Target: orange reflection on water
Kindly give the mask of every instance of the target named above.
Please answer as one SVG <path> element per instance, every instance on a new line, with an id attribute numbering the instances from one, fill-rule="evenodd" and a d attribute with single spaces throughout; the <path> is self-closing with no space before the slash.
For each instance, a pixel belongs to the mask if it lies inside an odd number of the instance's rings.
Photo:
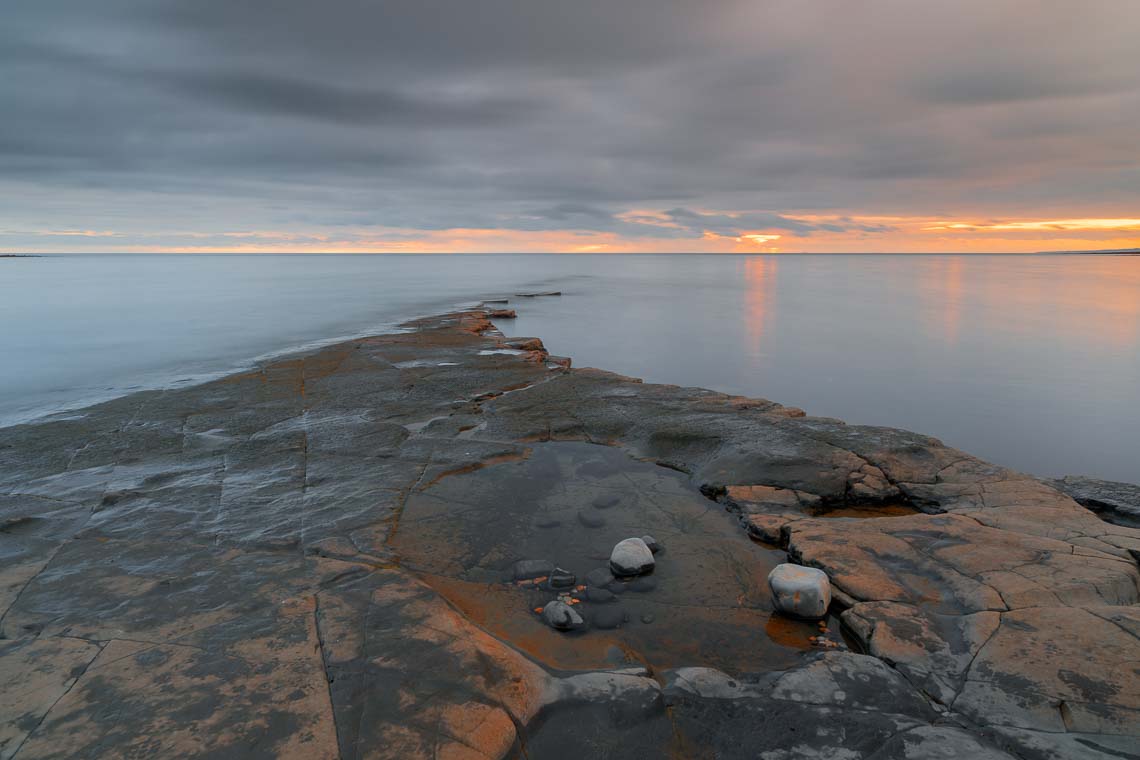
<path id="1" fill-rule="evenodd" d="M 940 256 L 921 261 L 917 286 L 924 307 L 921 311 L 929 336 L 939 336 L 947 346 L 956 345 L 963 336 L 964 325 L 1004 332 L 1023 331 L 1032 336 L 1048 335 L 1119 347 L 1135 347 L 1140 339 L 1140 256 L 988 257 Z"/>
<path id="2" fill-rule="evenodd" d="M 931 334 L 941 334 L 945 344 L 956 344 L 960 337 L 964 294 L 963 273 L 963 260 L 961 256 L 927 258 L 921 262 L 922 283 L 920 287 L 922 292 L 928 294 L 927 304 L 933 308 L 927 314 L 927 319 L 934 322 Z"/>
<path id="3" fill-rule="evenodd" d="M 1140 256 L 1065 256 L 1022 260 L 1018 276 L 1001 278 L 1000 283 L 983 281 L 976 283 L 983 299 L 997 311 L 1020 316 L 1028 329 L 1051 331 L 1055 335 L 1081 339 L 1092 345 L 1107 345 L 1134 350 L 1140 340 Z"/>
<path id="4" fill-rule="evenodd" d="M 776 291 L 778 260 L 775 256 L 757 256 L 744 259 L 744 275 L 747 286 L 745 301 L 746 309 L 746 328 L 751 350 L 754 355 L 759 354 L 766 330 L 771 327 L 770 323 L 773 312 L 772 306 Z"/>

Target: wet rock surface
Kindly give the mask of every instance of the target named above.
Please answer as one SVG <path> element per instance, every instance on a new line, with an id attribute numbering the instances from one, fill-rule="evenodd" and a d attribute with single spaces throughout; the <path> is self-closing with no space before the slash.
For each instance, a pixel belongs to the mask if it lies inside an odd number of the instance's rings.
<path id="1" fill-rule="evenodd" d="M 1140 729 L 1140 531 L 1106 522 L 1055 487 L 904 431 L 847 425 L 761 400 L 638 381 L 553 359 L 536 339 L 505 340 L 479 310 L 411 322 L 403 332 L 339 344 L 194 388 L 137 394 L 54 419 L 0 430 L 0 757 L 579 758 L 583 757 L 854 758 L 1134 758 Z M 823 570 L 832 582 L 831 617 L 817 625 L 775 615 L 765 578 L 785 561 Z M 645 534 L 662 540 L 652 575 L 618 580 L 607 565 L 616 542 Z M 542 620 L 551 605 L 573 624 L 557 631 Z M 1067 479 L 1056 485 L 1087 504 L 1090 498 Z"/>

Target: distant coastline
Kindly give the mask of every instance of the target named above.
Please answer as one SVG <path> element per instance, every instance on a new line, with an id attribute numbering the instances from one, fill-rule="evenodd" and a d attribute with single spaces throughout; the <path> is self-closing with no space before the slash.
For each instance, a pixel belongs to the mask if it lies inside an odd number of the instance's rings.
<path id="1" fill-rule="evenodd" d="M 0 254 L 0 258 L 31 258 L 42 257 L 35 254 Z"/>
<path id="2" fill-rule="evenodd" d="M 1037 253 L 1041 254 L 1118 254 L 1135 255 L 1140 254 L 1140 248 L 1126 248 L 1124 249 L 1109 249 L 1087 250 L 1069 250 L 1041 251 Z"/>

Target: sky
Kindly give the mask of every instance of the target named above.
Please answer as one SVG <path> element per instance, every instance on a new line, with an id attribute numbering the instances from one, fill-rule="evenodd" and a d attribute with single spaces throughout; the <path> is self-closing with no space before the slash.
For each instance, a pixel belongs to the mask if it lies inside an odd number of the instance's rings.
<path id="1" fill-rule="evenodd" d="M 620 252 L 1012 252 L 1140 247 L 1140 3 L 1135 0 L 859 0 L 179 0 L 6 0 L 0 41 L 0 253 L 51 251 Z"/>

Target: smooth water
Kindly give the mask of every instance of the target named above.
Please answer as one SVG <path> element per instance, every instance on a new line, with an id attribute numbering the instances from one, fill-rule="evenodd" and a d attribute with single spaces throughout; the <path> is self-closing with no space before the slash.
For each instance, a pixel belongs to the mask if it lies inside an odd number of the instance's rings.
<path id="1" fill-rule="evenodd" d="M 701 386 L 774 400 L 857 423 L 891 425 L 928 433 L 986 459 L 1041 475 L 1076 473 L 1140 482 L 1140 256 L 821 256 L 612 255 L 532 256 L 266 256 L 82 256 L 0 259 L 0 423 L 8 424 L 135 390 L 190 382 L 245 366 L 254 358 L 328 340 L 382 330 L 407 317 L 520 290 L 561 289 L 562 298 L 511 299 L 520 316 L 506 331 L 542 337 L 552 352 L 572 356 L 576 366 L 596 366 L 654 381 Z"/>

